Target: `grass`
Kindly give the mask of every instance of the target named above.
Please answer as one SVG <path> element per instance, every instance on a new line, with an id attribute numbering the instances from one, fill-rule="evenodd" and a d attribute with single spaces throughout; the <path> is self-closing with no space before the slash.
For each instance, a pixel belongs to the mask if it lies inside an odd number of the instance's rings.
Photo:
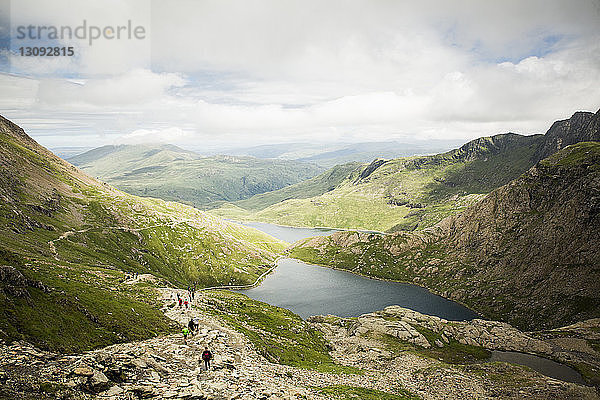
<path id="1" fill-rule="evenodd" d="M 12 297 L 0 293 L 0 300 L 3 312 L 0 316 L 0 329 L 2 338 L 9 341 L 21 339 L 29 341 L 41 348 L 61 352 L 71 353 L 84 351 L 118 342 L 140 340 L 176 331 L 176 326 L 165 317 L 156 301 L 156 294 L 152 288 L 147 287 L 126 285 L 122 283 L 125 274 L 118 271 L 82 266 L 73 266 L 67 267 L 56 265 L 37 264 L 23 271 L 30 279 L 41 279 L 53 289 L 47 293 L 37 288 L 27 287 L 28 297 Z"/>
<path id="2" fill-rule="evenodd" d="M 565 168 L 574 167 L 582 165 L 590 165 L 591 168 L 598 170 L 600 169 L 600 143 L 596 142 L 581 142 L 576 144 L 569 146 L 567 150 L 555 154 L 540 162 L 541 165 L 547 167 L 556 167 Z"/>
<path id="3" fill-rule="evenodd" d="M 69 160 L 87 173 L 101 179 L 130 194 L 186 203 L 199 208 L 204 208 L 216 202 L 241 200 L 262 193 L 275 190 L 311 178 L 324 170 L 316 164 L 284 160 L 270 160 L 247 157 L 214 156 L 206 157 L 169 145 L 156 146 L 144 145 L 123 145 L 121 146 L 105 146 L 74 157 Z"/>
<path id="4" fill-rule="evenodd" d="M 581 362 L 576 363 L 576 362 L 568 363 L 577 370 L 583 377 L 586 382 L 597 387 L 600 387 L 600 368 L 587 363 Z"/>
<path id="5" fill-rule="evenodd" d="M 485 194 L 519 176 L 534 164 L 531 160 L 540 140 L 539 136 L 522 136 L 510 134 L 477 139 L 456 150 L 432 156 L 410 157 L 375 163 L 346 171 L 346 177 L 342 176 L 339 166 L 311 180 L 274 192 L 266 193 L 212 210 L 215 215 L 242 220 L 250 220 L 296 226 L 323 226 L 347 229 L 357 229 L 393 232 L 419 230 L 432 226 L 447 216 L 458 213 L 481 198 Z M 312 185 L 324 176 L 335 176 L 331 186 L 320 186 L 321 193 L 315 192 Z"/>
<path id="6" fill-rule="evenodd" d="M 231 326 L 245 335 L 262 355 L 270 361 L 291 366 L 316 370 L 322 372 L 349 374 L 361 373 L 359 369 L 335 364 L 329 354 L 329 347 L 321 332 L 313 328 L 305 321 L 291 311 L 251 299 L 243 294 L 226 291 L 211 291 L 202 293 L 202 307 L 208 312 L 223 319 Z"/>
<path id="7" fill-rule="evenodd" d="M 314 388 L 318 393 L 331 399 L 342 400 L 354 400 L 358 399 L 367 400 L 418 400 L 422 398 L 403 389 L 394 389 L 395 394 L 372 389 L 343 385 L 331 385 L 333 386 L 319 387 Z"/>
<path id="8" fill-rule="evenodd" d="M 259 231 L 226 222 L 185 205 L 157 199 L 136 197 L 116 190 L 83 174 L 33 142 L 12 132 L 12 128 L 0 119 L 5 129 L 0 134 L 0 193 L 4 199 L 0 204 L 0 265 L 14 266 L 31 280 L 39 281 L 52 289 L 46 292 L 30 286 L 16 288 L 24 294 L 16 296 L 10 283 L 0 282 L 0 338 L 7 341 L 28 340 L 43 348 L 63 352 L 77 352 L 117 342 L 137 340 L 171 331 L 170 324 L 154 301 L 155 292 L 145 285 L 122 285 L 126 273 L 150 273 L 158 279 L 157 285 L 184 287 L 192 283 L 204 286 L 252 283 L 269 268 L 286 244 Z"/>

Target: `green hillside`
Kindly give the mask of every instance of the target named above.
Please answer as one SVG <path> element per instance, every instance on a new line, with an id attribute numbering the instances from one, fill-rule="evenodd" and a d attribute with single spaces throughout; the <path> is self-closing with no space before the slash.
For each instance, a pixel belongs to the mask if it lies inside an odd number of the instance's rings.
<path id="1" fill-rule="evenodd" d="M 304 199 L 318 196 L 333 190 L 341 184 L 352 173 L 362 169 L 363 165 L 359 163 L 352 162 L 334 167 L 317 176 L 302 182 L 274 191 L 256 195 L 248 199 L 238 201 L 234 203 L 223 204 L 217 209 L 210 212 L 214 214 L 231 218 L 235 218 L 239 216 L 243 219 L 247 216 L 248 211 L 259 211 L 277 203 L 291 199 Z"/>
<path id="2" fill-rule="evenodd" d="M 321 167 L 311 163 L 282 160 L 269 160 L 250 157 L 218 156 L 205 157 L 172 145 L 121 145 L 119 146 L 104 146 L 71 158 L 68 161 L 80 167 L 83 171 L 108 183 L 128 193 L 143 196 L 147 196 L 187 203 L 198 208 L 205 208 L 216 202 L 241 200 L 262 193 L 279 189 L 310 178 L 323 171 Z"/>
<path id="3" fill-rule="evenodd" d="M 591 318 L 600 318 L 600 204 L 598 200 L 600 176 L 600 143 L 583 142 L 568 147 L 543 160 L 516 180 L 499 188 L 461 213 L 444 219 L 432 229 L 423 232 L 399 233 L 386 236 L 353 232 L 340 232 L 328 237 L 311 238 L 297 244 L 291 251 L 292 256 L 303 260 L 380 278 L 417 283 L 452 299 L 463 302 L 488 318 L 504 320 L 522 329 L 552 328 Z"/>
<path id="4" fill-rule="evenodd" d="M 506 134 L 474 140 L 455 150 L 438 155 L 402 158 L 391 160 L 378 159 L 367 165 L 349 170 L 346 176 L 340 176 L 334 181 L 335 187 L 312 197 L 304 195 L 302 183 L 285 189 L 285 196 L 282 191 L 263 194 L 235 204 L 236 208 L 228 205 L 212 211 L 216 215 L 233 218 L 300 226 L 325 226 L 338 228 L 389 231 L 422 229 L 433 225 L 446 216 L 458 212 L 479 199 L 485 194 L 517 177 L 532 165 L 531 159 L 539 143 L 540 136 L 524 136 L 513 134 Z M 330 175 L 340 170 L 337 166 L 320 176 Z M 276 198 L 282 198 L 282 202 L 267 204 Z"/>
<path id="5" fill-rule="evenodd" d="M 346 177 L 338 177 L 336 188 L 316 194 L 312 191 L 303 192 L 303 186 L 292 186 L 284 193 L 269 193 L 211 211 L 216 215 L 243 220 L 250 220 L 296 226 L 322 226 L 346 229 L 374 230 L 391 232 L 421 230 L 432 226 L 447 216 L 458 213 L 493 190 L 520 176 L 538 161 L 571 144 L 584 141 L 600 141 L 600 119 L 598 113 L 576 112 L 571 118 L 555 122 L 545 135 L 524 136 L 510 133 L 475 139 L 454 150 L 436 155 L 400 158 L 391 160 L 377 159 L 359 169 L 349 171 Z M 335 173 L 335 168 L 321 176 Z M 282 199 L 277 203 L 271 203 L 276 199 Z"/>
<path id="6" fill-rule="evenodd" d="M 27 339 L 44 348 L 66 351 L 87 349 L 116 342 L 146 338 L 172 329 L 163 314 L 153 305 L 154 292 L 152 286 L 169 284 L 184 287 L 194 282 L 201 286 L 251 283 L 273 263 L 284 244 L 259 231 L 231 224 L 184 205 L 156 199 L 141 198 L 124 193 L 90 177 L 37 144 L 20 128 L 4 118 L 0 117 L 0 278 L 0 340 Z M 127 274 L 150 274 L 158 281 L 153 284 L 127 280 Z"/>

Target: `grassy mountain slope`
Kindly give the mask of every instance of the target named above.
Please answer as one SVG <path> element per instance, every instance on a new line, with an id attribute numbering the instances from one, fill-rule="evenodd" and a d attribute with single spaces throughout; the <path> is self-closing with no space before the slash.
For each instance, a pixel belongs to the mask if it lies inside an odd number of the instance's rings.
<path id="1" fill-rule="evenodd" d="M 513 182 L 499 188 L 460 214 L 446 218 L 432 229 L 422 232 L 400 233 L 384 236 L 345 232 L 336 233 L 332 236 L 308 239 L 291 249 L 292 256 L 311 262 L 335 267 L 370 276 L 417 283 L 453 299 L 458 300 L 494 319 L 503 319 L 520 328 L 529 329 L 556 327 L 584 319 L 600 317 L 600 196 L 600 143 L 584 142 L 566 148 L 539 163 Z"/>
<path id="2" fill-rule="evenodd" d="M 250 157 L 217 156 L 203 157 L 193 152 L 187 151 L 172 145 L 121 145 L 119 146 L 104 146 L 69 159 L 73 164 L 78 166 L 85 172 L 101 179 L 128 193 L 184 202 L 202 208 L 209 206 L 212 202 L 233 201 L 247 198 L 260 193 L 276 190 L 312 177 L 322 171 L 316 164 L 282 160 L 267 160 Z"/>
<path id="3" fill-rule="evenodd" d="M 307 198 L 295 195 L 281 202 L 270 205 L 249 199 L 247 203 L 235 203 L 239 208 L 226 207 L 213 211 L 217 215 L 234 218 L 299 226 L 326 226 L 339 228 L 375 230 L 387 232 L 421 230 L 434 225 L 445 217 L 460 212 L 493 190 L 520 176 L 540 159 L 570 144 L 585 140 L 600 141 L 600 113 L 577 112 L 570 119 L 555 122 L 545 135 L 524 136 L 511 133 L 479 138 L 469 142 L 459 148 L 442 154 L 386 160 L 377 159 L 357 173 L 351 172 L 332 190 Z M 271 198 L 269 194 L 263 194 L 262 198 Z M 265 207 L 257 210 L 257 206 Z"/>
<path id="4" fill-rule="evenodd" d="M 139 198 L 119 191 L 90 177 L 37 144 L 18 126 L 0 117 L 0 281 L 0 339 L 28 339 L 42 347 L 65 351 L 75 351 L 121 341 L 145 338 L 171 329 L 161 312 L 153 306 L 153 292 L 149 284 L 125 282 L 126 273 L 150 273 L 160 281 L 182 287 L 192 282 L 208 285 L 252 282 L 269 267 L 284 244 L 258 231 L 227 223 L 188 206 L 155 199 Z"/>
<path id="5" fill-rule="evenodd" d="M 248 199 L 242 200 L 232 203 L 221 205 L 218 209 L 210 211 L 212 214 L 233 218 L 240 216 L 243 218 L 248 214 L 248 211 L 253 212 L 259 211 L 277 203 L 291 199 L 303 199 L 318 196 L 333 190 L 345 180 L 354 172 L 363 168 L 363 165 L 359 163 L 349 163 L 338 165 L 324 172 L 317 176 L 302 182 L 297 183 L 275 191 L 255 195 Z"/>
<path id="6" fill-rule="evenodd" d="M 251 197 L 246 203 L 235 203 L 242 208 L 248 207 L 249 211 L 226 209 L 218 209 L 213 212 L 217 215 L 299 226 L 325 226 L 350 229 L 391 230 L 408 230 L 421 229 L 433 225 L 447 215 L 460 211 L 486 193 L 518 176 L 530 166 L 530 159 L 535 151 L 539 137 L 507 134 L 474 140 L 458 149 L 440 155 L 383 160 L 379 159 L 352 171 L 342 179 L 335 189 L 310 198 L 294 197 L 256 211 L 245 205 L 255 200 Z M 271 194 L 262 194 L 263 199 Z"/>

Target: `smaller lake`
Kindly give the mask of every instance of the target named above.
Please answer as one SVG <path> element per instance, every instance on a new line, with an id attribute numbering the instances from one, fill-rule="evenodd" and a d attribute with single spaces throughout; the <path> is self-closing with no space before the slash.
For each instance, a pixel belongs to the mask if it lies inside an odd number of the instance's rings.
<path id="1" fill-rule="evenodd" d="M 251 227 L 264 232 L 276 238 L 287 242 L 291 244 L 299 240 L 316 236 L 327 236 L 337 231 L 338 230 L 327 228 L 312 228 L 290 227 L 266 223 L 256 222 L 239 222 L 235 221 L 235 222 L 248 227 Z"/>
<path id="2" fill-rule="evenodd" d="M 450 320 L 469 320 L 479 317 L 475 312 L 459 304 L 432 293 L 416 285 L 376 280 L 367 278 L 347 272 L 319 266 L 310 265 L 294 259 L 280 259 L 277 267 L 258 287 L 240 291 L 251 298 L 288 309 L 305 319 L 310 316 L 332 314 L 344 317 L 352 317 L 382 309 L 391 305 L 397 305 L 426 314 L 433 315 Z"/>
<path id="3" fill-rule="evenodd" d="M 541 357 L 533 355 L 509 351 L 493 351 L 489 361 L 502 361 L 526 366 L 544 375 L 557 379 L 565 381 L 584 385 L 586 384 L 581 375 L 574 369 L 566 365 Z"/>

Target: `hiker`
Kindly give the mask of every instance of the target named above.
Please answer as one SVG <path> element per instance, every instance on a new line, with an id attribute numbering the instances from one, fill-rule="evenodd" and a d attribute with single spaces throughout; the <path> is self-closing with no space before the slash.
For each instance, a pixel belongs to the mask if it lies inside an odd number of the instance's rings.
<path id="1" fill-rule="evenodd" d="M 187 298 L 184 302 L 185 308 L 188 309 L 188 303 L 189 305 Z"/>
<path id="2" fill-rule="evenodd" d="M 181 309 L 182 305 L 183 302 L 181 298 L 178 299 L 179 305 L 179 306 Z"/>
<path id="3" fill-rule="evenodd" d="M 184 342 L 184 344 L 187 344 L 187 337 L 189 333 L 190 333 L 188 328 L 184 326 L 184 329 L 183 327 L 182 331 Z"/>
<path id="4" fill-rule="evenodd" d="M 194 323 L 193 319 L 190 319 L 188 325 L 188 327 L 192 335 L 193 335 L 195 330 L 194 327 Z"/>
<path id="5" fill-rule="evenodd" d="M 197 334 L 199 330 L 199 319 L 198 317 L 194 317 L 193 319 L 194 327 Z"/>
<path id="6" fill-rule="evenodd" d="M 209 347 L 205 347 L 205 349 L 202 354 L 202 359 L 204 362 L 205 370 L 207 370 L 208 371 L 210 367 L 210 360 L 214 357 L 208 348 Z"/>

